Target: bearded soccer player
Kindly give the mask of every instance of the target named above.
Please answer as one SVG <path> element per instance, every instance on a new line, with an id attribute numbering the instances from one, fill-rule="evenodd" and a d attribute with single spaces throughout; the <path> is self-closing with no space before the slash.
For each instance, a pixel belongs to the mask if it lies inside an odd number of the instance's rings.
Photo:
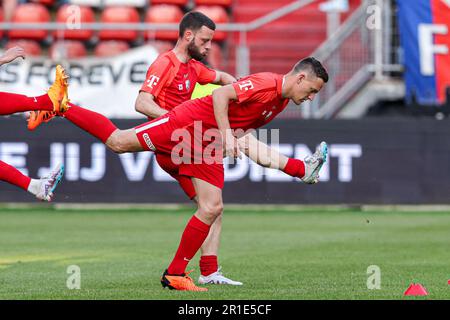
<path id="1" fill-rule="evenodd" d="M 182 103 L 165 115 L 136 127 L 126 130 L 120 130 L 107 118 L 102 115 L 71 104 L 67 111 L 57 113 L 101 141 L 115 153 L 151 151 L 156 153 L 170 155 L 180 166 L 179 173 L 191 178 L 197 197 L 197 210 L 188 223 L 183 233 L 175 256 L 161 278 L 162 285 L 171 289 L 193 291 L 205 291 L 209 289 L 196 286 L 193 281 L 186 273 L 188 263 L 200 248 L 208 235 L 212 224 L 223 213 L 222 190 L 224 185 L 223 150 L 226 156 L 237 157 L 240 153 L 240 146 L 236 138 L 248 135 L 249 130 L 258 128 L 268 123 L 284 110 L 290 99 L 298 105 L 307 100 L 312 100 L 328 80 L 328 74 L 320 62 L 313 58 L 306 58 L 297 63 L 291 71 L 284 75 L 269 73 L 260 73 L 248 76 L 235 83 L 224 86 L 214 91 L 211 96 Z M 297 171 L 304 183 L 316 183 L 321 168 L 327 157 L 327 144 L 322 142 L 313 155 L 306 157 L 304 161 L 282 157 L 260 159 L 261 162 L 270 163 L 270 167 L 285 171 Z M 272 154 L 261 152 L 259 157 L 264 158 L 263 154 Z M 245 153 L 252 149 L 243 148 Z"/>
<path id="2" fill-rule="evenodd" d="M 32 97 L 4 92 L 0 92 L 0 115 L 8 115 L 21 112 L 36 110 L 49 110 L 63 112 L 61 105 L 64 95 L 64 91 L 67 91 L 67 82 L 61 77 L 65 75 L 61 71 L 46 95 L 36 97 Z M 37 199 L 44 201 L 51 201 L 53 196 L 53 192 L 62 178 L 64 167 L 60 165 L 55 168 L 46 176 L 39 179 L 33 179 L 23 174 L 18 170 L 12 166 L 0 160 L 0 180 L 7 182 L 25 190 L 36 196 Z M 6 51 L 0 58 L 0 66 L 7 63 L 11 62 L 20 57 L 25 58 L 25 51 L 20 47 L 13 47 Z"/>

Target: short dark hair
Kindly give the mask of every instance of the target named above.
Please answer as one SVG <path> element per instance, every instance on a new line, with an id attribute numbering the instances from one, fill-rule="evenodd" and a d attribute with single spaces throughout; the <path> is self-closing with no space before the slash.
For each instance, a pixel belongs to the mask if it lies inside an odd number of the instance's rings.
<path id="1" fill-rule="evenodd" d="M 212 30 L 216 30 L 216 26 L 214 22 L 208 17 L 204 14 L 200 12 L 195 11 L 191 11 L 191 12 L 186 13 L 182 19 L 179 26 L 179 37 L 181 38 L 184 34 L 186 30 L 186 29 L 190 29 L 194 31 L 194 32 L 199 30 L 200 29 L 204 26 Z"/>
<path id="2" fill-rule="evenodd" d="M 308 57 L 300 61 L 295 65 L 294 70 L 297 73 L 301 71 L 309 71 L 316 75 L 317 77 L 322 79 L 326 84 L 329 80 L 329 76 L 326 70 L 323 66 L 322 63 L 313 57 Z"/>

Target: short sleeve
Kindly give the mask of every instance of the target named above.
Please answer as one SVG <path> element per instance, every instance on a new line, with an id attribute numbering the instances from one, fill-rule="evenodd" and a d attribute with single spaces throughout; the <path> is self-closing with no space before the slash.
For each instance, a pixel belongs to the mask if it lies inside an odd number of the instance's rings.
<path id="1" fill-rule="evenodd" d="M 163 88 L 167 86 L 170 79 L 171 69 L 173 65 L 168 57 L 164 57 L 156 60 L 152 63 L 148 70 L 146 75 L 146 79 L 140 90 L 151 94 L 155 97 L 157 97 Z"/>
<path id="2" fill-rule="evenodd" d="M 209 68 L 202 63 L 195 60 L 191 60 L 193 61 L 193 66 L 197 74 L 197 82 L 203 85 L 206 84 L 212 83 L 216 80 L 217 72 L 214 70 Z"/>
<path id="3" fill-rule="evenodd" d="M 235 90 L 237 97 L 237 102 L 240 103 L 248 102 L 257 101 L 262 103 L 267 102 L 275 98 L 277 94 L 277 86 L 275 78 L 267 75 L 255 74 L 242 79 L 237 82 L 232 84 Z"/>

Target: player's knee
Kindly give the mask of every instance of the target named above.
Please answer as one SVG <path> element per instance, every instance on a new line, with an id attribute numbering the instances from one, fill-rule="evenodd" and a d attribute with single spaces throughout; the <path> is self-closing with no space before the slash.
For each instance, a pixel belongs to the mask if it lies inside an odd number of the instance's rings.
<path id="1" fill-rule="evenodd" d="M 123 141 L 124 140 L 120 138 L 120 134 L 113 134 L 106 142 L 106 144 L 110 150 L 118 154 L 121 154 L 127 152 L 127 147 Z"/>
<path id="2" fill-rule="evenodd" d="M 199 209 L 201 210 L 204 215 L 211 219 L 216 219 L 220 216 L 223 211 L 223 205 L 222 201 L 210 201 L 199 205 Z"/>

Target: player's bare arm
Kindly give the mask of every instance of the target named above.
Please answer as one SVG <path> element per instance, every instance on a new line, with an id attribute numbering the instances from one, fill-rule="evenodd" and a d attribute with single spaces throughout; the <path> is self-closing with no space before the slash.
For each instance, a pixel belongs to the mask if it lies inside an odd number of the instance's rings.
<path id="1" fill-rule="evenodd" d="M 216 70 L 216 78 L 213 83 L 216 84 L 225 85 L 233 83 L 237 81 L 237 79 L 231 75 L 225 72 L 220 71 Z"/>
<path id="2" fill-rule="evenodd" d="M 240 156 L 240 152 L 237 140 L 233 133 L 231 129 L 229 120 L 228 115 L 228 107 L 230 100 L 237 100 L 237 96 L 234 89 L 231 85 L 227 85 L 222 87 L 215 90 L 212 95 L 214 111 L 215 118 L 218 126 L 218 128 L 222 135 L 224 142 L 225 155 L 235 158 Z"/>
<path id="3" fill-rule="evenodd" d="M 24 49 L 18 46 L 15 46 L 15 47 L 8 49 L 0 58 L 0 65 L 2 65 L 8 63 L 9 63 L 20 57 L 24 59 L 25 59 L 25 53 Z"/>
<path id="4" fill-rule="evenodd" d="M 135 110 L 140 113 L 148 117 L 152 118 L 156 118 L 163 115 L 167 113 L 168 111 L 162 108 L 155 102 L 154 97 L 152 94 L 142 91 L 141 91 L 138 96 L 135 103 Z"/>

